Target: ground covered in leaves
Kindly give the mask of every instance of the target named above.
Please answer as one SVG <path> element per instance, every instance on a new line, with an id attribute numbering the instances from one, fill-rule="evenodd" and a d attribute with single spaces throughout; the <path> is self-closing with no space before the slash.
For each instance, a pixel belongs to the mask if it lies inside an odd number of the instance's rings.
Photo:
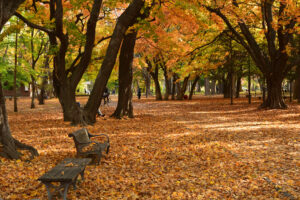
<path id="1" fill-rule="evenodd" d="M 92 133 L 107 133 L 111 140 L 111 150 L 109 155 L 103 158 L 99 166 L 92 165 L 87 167 L 85 177 L 76 190 L 70 189 L 68 193 L 68 199 L 221 199 L 300 199 L 300 140 L 299 136 L 300 126 L 300 106 L 295 103 L 289 105 L 289 110 L 258 110 L 259 99 L 249 106 L 246 99 L 237 100 L 233 106 L 229 105 L 229 101 L 221 98 L 202 98 L 190 101 L 156 101 L 152 99 L 134 100 L 134 106 L 135 118 L 118 120 L 108 117 L 114 110 L 116 99 L 108 106 L 101 107 L 106 116 L 98 119 L 94 126 L 88 126 L 88 130 Z M 36 109 L 30 109 L 30 99 L 19 99 L 19 113 L 12 113 L 13 103 L 7 99 L 10 126 L 14 137 L 38 149 L 40 156 L 30 161 L 26 158 L 19 160 L 7 160 L 0 157 L 0 199 L 47 199 L 45 186 L 36 179 L 65 158 L 75 156 L 75 150 L 73 141 L 67 134 L 80 128 L 72 126 L 63 121 L 61 109 L 57 99 L 47 100 L 45 105 L 37 105 Z M 83 104 L 87 98 L 81 97 L 79 101 Z"/>

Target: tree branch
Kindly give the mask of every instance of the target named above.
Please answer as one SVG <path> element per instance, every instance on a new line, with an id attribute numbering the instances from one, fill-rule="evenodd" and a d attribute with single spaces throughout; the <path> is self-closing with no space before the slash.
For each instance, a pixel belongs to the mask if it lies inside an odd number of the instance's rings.
<path id="1" fill-rule="evenodd" d="M 188 56 L 194 54 L 194 52 L 203 48 L 210 45 L 211 44 L 217 41 L 219 38 L 220 37 L 226 32 L 228 31 L 223 31 L 218 35 L 211 41 L 205 44 L 195 48 L 195 49 L 185 55 Z"/>
<path id="2" fill-rule="evenodd" d="M 28 20 L 19 13 L 17 12 L 15 12 L 14 15 L 18 17 L 20 19 L 26 24 L 30 27 L 33 28 L 43 31 L 49 34 L 53 33 L 54 31 L 50 29 L 48 29 L 44 27 L 33 23 Z"/>

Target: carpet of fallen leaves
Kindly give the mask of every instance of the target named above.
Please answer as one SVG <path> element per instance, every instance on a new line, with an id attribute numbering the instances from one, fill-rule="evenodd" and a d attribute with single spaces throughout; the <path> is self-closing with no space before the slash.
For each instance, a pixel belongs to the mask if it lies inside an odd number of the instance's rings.
<path id="1" fill-rule="evenodd" d="M 201 98 L 190 101 L 156 101 L 152 99 L 134 100 L 134 106 L 135 118 L 118 120 L 107 117 L 113 112 L 116 105 L 116 97 L 109 106 L 101 107 L 106 116 L 102 118 L 97 118 L 97 123 L 93 126 L 88 126 L 88 130 L 92 133 L 107 133 L 111 140 L 111 150 L 108 156 L 103 157 L 99 166 L 92 165 L 88 166 L 85 172 L 86 179 L 80 183 L 76 191 L 70 188 L 67 199 L 224 199 L 300 199 L 300 133 L 300 106 L 295 103 L 289 104 L 289 110 L 258 110 L 259 100 L 255 99 L 253 104 L 249 105 L 246 99 L 240 99 L 233 105 L 229 105 L 229 101 L 221 98 Z M 72 126 L 64 122 L 60 106 L 57 99 L 47 100 L 45 105 L 39 105 L 34 109 L 30 109 L 30 99 L 19 99 L 19 113 L 12 113 L 13 105 L 12 101 L 6 100 L 10 125 L 14 137 L 38 149 L 40 156 L 30 161 L 25 158 L 20 160 L 8 160 L 0 157 L 0 199 L 47 199 L 46 188 L 36 179 L 67 157 L 75 157 L 75 150 L 73 140 L 66 135 L 80 128 Z M 87 98 L 82 97 L 78 100 L 84 104 Z"/>

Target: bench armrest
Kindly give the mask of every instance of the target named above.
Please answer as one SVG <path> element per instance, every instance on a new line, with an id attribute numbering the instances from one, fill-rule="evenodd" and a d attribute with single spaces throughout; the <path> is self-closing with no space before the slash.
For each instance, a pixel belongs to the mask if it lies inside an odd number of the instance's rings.
<path id="1" fill-rule="evenodd" d="M 93 137 L 101 136 L 105 136 L 107 139 L 108 144 L 109 143 L 109 139 L 108 135 L 104 134 L 93 135 L 93 134 L 88 133 L 90 138 Z"/>

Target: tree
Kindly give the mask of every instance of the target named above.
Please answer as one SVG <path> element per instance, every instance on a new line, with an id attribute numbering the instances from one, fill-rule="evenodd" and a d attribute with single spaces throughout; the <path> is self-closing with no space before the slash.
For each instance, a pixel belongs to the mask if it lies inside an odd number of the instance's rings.
<path id="1" fill-rule="evenodd" d="M 281 88 L 282 81 L 289 71 L 296 63 L 289 63 L 289 54 L 290 48 L 289 46 L 293 36 L 297 31 L 295 27 L 297 20 L 297 14 L 296 1 L 277 1 L 273 0 L 269 1 L 256 2 L 253 4 L 248 3 L 242 4 L 235 0 L 231 2 L 219 2 L 215 4 L 203 3 L 198 1 L 200 5 L 205 7 L 209 12 L 218 16 L 224 22 L 235 37 L 235 38 L 247 51 L 256 65 L 263 74 L 267 82 L 267 87 L 268 93 L 267 100 L 260 106 L 267 108 L 287 108 L 282 97 Z M 257 27 L 260 24 L 264 37 L 262 41 L 261 34 L 257 33 Z"/>
<path id="2" fill-rule="evenodd" d="M 2 151 L 0 152 L 0 156 L 1 156 L 14 159 L 18 159 L 21 157 L 21 153 L 18 152 L 17 149 L 26 149 L 30 151 L 33 156 L 37 156 L 38 154 L 37 150 L 31 146 L 24 144 L 12 137 L 7 117 L 6 105 L 5 104 L 5 99 L 2 88 L 2 84 L 0 80 L 0 136 L 0 141 L 1 145 L 3 145 Z M 0 32 L 1 32 L 4 25 L 10 18 L 14 13 L 15 11 L 23 1 L 24 0 L 15 0 L 7 1 L 1 0 L 0 3 L 1 12 L 0 13 Z"/>
<path id="3" fill-rule="evenodd" d="M 133 118 L 133 108 L 131 98 L 132 100 L 132 77 L 133 75 L 132 66 L 134 54 L 134 49 L 136 38 L 137 33 L 138 32 L 134 31 L 131 33 L 126 34 L 123 41 L 119 58 L 119 87 L 118 102 L 117 107 L 115 111 L 112 115 L 113 117 L 118 118 L 122 118 L 122 116 L 126 115 L 131 118 Z"/>
<path id="4" fill-rule="evenodd" d="M 148 58 L 146 56 L 145 60 L 146 59 L 147 66 L 148 64 L 147 70 L 151 76 L 154 82 L 155 86 L 156 100 L 162 100 L 162 96 L 161 91 L 159 80 L 159 64 L 160 60 L 159 55 L 155 55 L 157 56 L 153 58 L 153 61 L 152 61 Z"/>
<path id="5" fill-rule="evenodd" d="M 14 112 L 18 112 L 17 101 L 17 74 L 18 58 L 18 32 L 16 32 L 15 37 L 15 60 L 14 75 L 14 87 L 13 85 L 14 91 Z"/>
<path id="6" fill-rule="evenodd" d="M 198 75 L 197 74 L 193 81 L 191 88 L 191 90 L 189 96 L 189 100 L 191 100 L 195 90 L 196 84 L 199 82 L 200 76 Z"/>
<path id="7" fill-rule="evenodd" d="M 53 87 L 62 107 L 65 121 L 72 121 L 73 124 L 86 124 L 82 114 L 82 110 L 78 106 L 75 97 L 75 93 L 77 86 L 88 66 L 91 60 L 92 52 L 94 47 L 95 39 L 96 25 L 98 21 L 102 0 L 95 0 L 93 1 L 91 10 L 89 14 L 90 16 L 87 24 L 85 36 L 85 43 L 83 48 L 82 41 L 79 41 L 80 45 L 76 44 L 76 38 L 82 38 L 81 33 L 77 30 L 84 30 L 84 23 L 82 18 L 83 13 L 76 14 L 76 22 L 72 21 L 66 24 L 63 19 L 64 9 L 64 4 L 67 4 L 67 13 L 71 13 L 73 7 L 66 2 L 52 0 L 49 2 L 50 6 L 50 20 L 54 20 L 55 28 L 49 29 L 32 23 L 18 13 L 15 13 L 17 17 L 24 21 L 30 27 L 39 29 L 45 32 L 49 35 L 50 43 L 52 49 L 54 52 Z M 78 47 L 78 54 L 72 62 L 68 62 L 69 46 Z M 110 37 L 106 37 L 97 42 L 98 43 Z M 82 25 L 81 29 L 76 27 Z M 63 28 L 67 29 L 66 34 Z M 60 42 L 58 44 L 57 37 Z M 87 2 L 88 5 L 91 2 Z M 84 49 L 82 53 L 82 48 Z M 74 5 L 75 9 L 76 5 Z"/>
<path id="8" fill-rule="evenodd" d="M 103 61 L 99 72 L 95 81 L 93 89 L 86 105 L 84 109 L 84 113 L 85 119 L 87 123 L 93 123 L 96 121 L 96 117 L 97 111 L 100 105 L 100 101 L 110 75 L 115 64 L 117 55 L 126 32 L 130 26 L 134 25 L 137 21 L 137 18 L 146 18 L 149 14 L 149 9 L 145 9 L 142 15 L 140 10 L 145 7 L 144 5 L 145 1 L 141 0 L 133 0 L 123 13 L 122 13 L 118 19 L 108 46 L 105 57 Z"/>
<path id="9" fill-rule="evenodd" d="M 42 38 L 42 40 L 37 51 L 38 52 L 35 52 L 34 37 L 34 29 L 31 29 L 30 45 L 31 57 L 31 64 L 32 70 L 35 70 L 36 66 L 37 63 L 41 55 L 44 53 L 47 46 L 47 42 L 44 41 L 44 38 Z M 31 108 L 35 108 L 35 102 L 34 104 L 36 89 L 36 80 L 34 75 L 31 75 L 32 95 L 31 104 Z"/>

